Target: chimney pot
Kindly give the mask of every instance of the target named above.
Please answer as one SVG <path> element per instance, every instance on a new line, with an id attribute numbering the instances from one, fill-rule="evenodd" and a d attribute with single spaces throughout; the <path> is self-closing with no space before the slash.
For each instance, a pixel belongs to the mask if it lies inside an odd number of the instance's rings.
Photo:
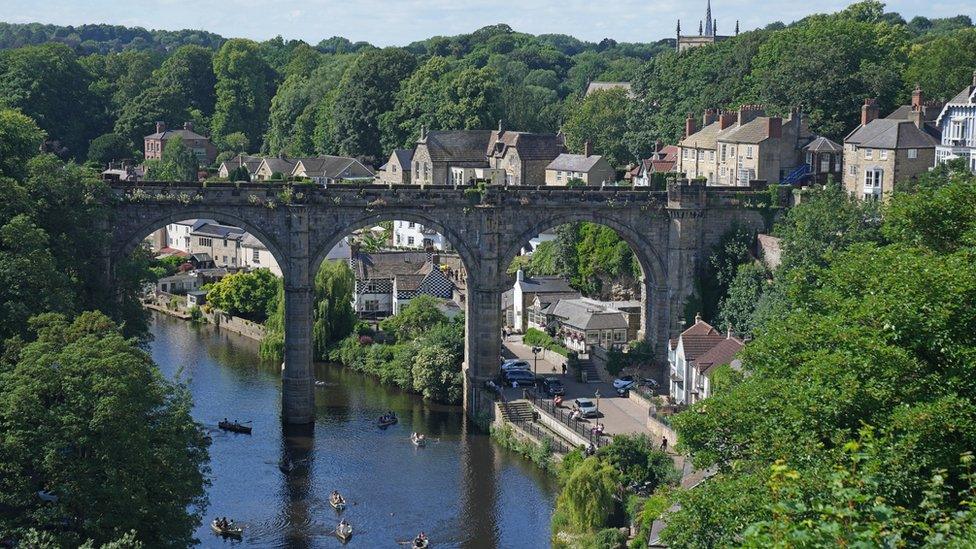
<path id="1" fill-rule="evenodd" d="M 593 150 L 592 143 L 589 139 L 584 142 L 584 155 L 585 157 L 589 157 L 593 155 Z"/>
<path id="2" fill-rule="evenodd" d="M 166 131 L 166 123 L 162 121 L 157 121 L 156 124 L 156 132 L 158 133 L 162 133 Z"/>
<path id="3" fill-rule="evenodd" d="M 737 112 L 723 112 L 719 115 L 720 129 L 723 130 L 735 124 L 737 117 Z"/>
<path id="4" fill-rule="evenodd" d="M 912 100 L 912 107 L 914 108 L 923 106 L 923 95 L 920 87 L 917 83 L 913 91 Z"/>
<path id="5" fill-rule="evenodd" d="M 861 125 L 863 126 L 878 118 L 879 114 L 879 109 L 877 105 L 877 100 L 871 98 L 865 99 L 865 103 L 862 107 Z"/>
<path id="6" fill-rule="evenodd" d="M 717 111 L 714 109 L 705 109 L 703 116 L 703 127 L 707 126 L 717 121 L 718 117 Z"/>

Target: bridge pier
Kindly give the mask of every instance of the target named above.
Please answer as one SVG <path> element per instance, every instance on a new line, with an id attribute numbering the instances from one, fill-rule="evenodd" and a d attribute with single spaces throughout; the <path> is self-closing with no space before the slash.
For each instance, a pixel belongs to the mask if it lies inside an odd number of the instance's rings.
<path id="1" fill-rule="evenodd" d="M 502 345 L 501 338 L 501 297 L 502 291 L 500 287 L 474 287 L 469 285 L 467 291 L 465 354 L 464 371 L 464 409 L 471 419 L 478 420 L 486 417 L 490 420 L 493 409 L 493 399 L 484 389 L 485 382 L 493 378 L 499 369 Z"/>
<path id="2" fill-rule="evenodd" d="M 313 343 L 311 335 L 313 320 L 313 292 L 311 284 L 307 211 L 305 206 L 289 206 L 289 256 L 284 271 L 284 366 L 282 374 L 282 422 L 294 425 L 314 423 L 314 384 L 312 366 Z"/>

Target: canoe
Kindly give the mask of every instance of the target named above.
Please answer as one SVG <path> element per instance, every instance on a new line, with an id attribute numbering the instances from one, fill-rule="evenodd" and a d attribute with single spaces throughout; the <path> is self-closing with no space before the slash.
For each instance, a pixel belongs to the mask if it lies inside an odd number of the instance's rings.
<path id="1" fill-rule="evenodd" d="M 243 528 L 232 523 L 229 527 L 223 528 L 217 525 L 217 521 L 215 520 L 211 522 L 211 529 L 217 534 L 226 537 L 233 537 L 238 538 L 242 537 L 243 532 Z"/>
<path id="2" fill-rule="evenodd" d="M 251 434 L 252 428 L 248 426 L 236 422 L 220 421 L 217 426 L 222 430 L 246 434 Z"/>
<path id="3" fill-rule="evenodd" d="M 379 419 L 378 422 L 379 427 L 383 428 L 396 424 L 399 420 L 395 417 L 390 419 L 385 420 Z"/>
<path id="4" fill-rule="evenodd" d="M 339 502 L 334 501 L 330 497 L 330 505 L 337 511 L 341 511 L 345 509 L 346 505 L 345 501 Z"/>
<path id="5" fill-rule="evenodd" d="M 337 526 L 336 531 L 336 535 L 343 541 L 348 541 L 351 537 L 353 533 L 352 526 L 348 524 L 344 525 Z"/>
<path id="6" fill-rule="evenodd" d="M 412 436 L 411 435 L 411 440 L 414 445 L 418 447 L 424 447 L 426 444 L 426 438 L 420 438 Z"/>

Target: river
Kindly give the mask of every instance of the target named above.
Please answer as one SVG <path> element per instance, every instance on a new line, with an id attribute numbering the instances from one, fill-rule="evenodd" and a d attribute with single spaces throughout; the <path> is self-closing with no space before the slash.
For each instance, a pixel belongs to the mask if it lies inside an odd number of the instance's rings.
<path id="1" fill-rule="evenodd" d="M 208 518 L 196 534 L 202 547 L 225 546 L 312 548 L 340 546 L 339 540 L 331 534 L 339 518 L 327 501 L 331 490 L 338 488 L 350 504 L 343 515 L 355 528 L 347 547 L 391 548 L 425 530 L 434 548 L 548 547 L 550 536 L 550 518 L 556 491 L 555 481 L 524 459 L 492 443 L 487 434 L 470 425 L 460 408 L 426 403 L 420 398 L 380 384 L 373 379 L 329 364 L 316 364 L 316 378 L 327 382 L 327 386 L 316 388 L 316 424 L 310 429 L 285 433 L 280 422 L 280 367 L 259 360 L 255 341 L 154 313 L 151 322 L 151 355 L 167 378 L 184 380 L 194 397 L 194 416 L 212 435 Z M 222 541 L 210 531 L 207 521 L 217 515 L 231 517 L 247 525 L 242 542 Z M 252 422 L 253 435 L 224 433 L 215 427 L 223 417 Z M 384 431 L 375 427 L 375 420 L 385 410 L 395 410 L 401 421 Z M 432 441 L 424 448 L 415 448 L 408 439 L 411 431 L 425 432 Z M 296 464 L 290 473 L 284 473 L 278 465 L 289 462 Z"/>

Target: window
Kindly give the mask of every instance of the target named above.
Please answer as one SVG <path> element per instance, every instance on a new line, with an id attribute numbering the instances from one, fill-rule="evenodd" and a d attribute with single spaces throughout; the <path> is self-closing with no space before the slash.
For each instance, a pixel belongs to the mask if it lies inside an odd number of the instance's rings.
<path id="1" fill-rule="evenodd" d="M 228 264 L 228 258 L 225 254 L 223 257 L 222 255 L 223 264 Z"/>
<path id="2" fill-rule="evenodd" d="M 715 159 L 715 151 L 709 151 L 708 154 L 708 158 L 710 162 L 714 161 Z"/>
<path id="3" fill-rule="evenodd" d="M 727 153 L 727 145 L 723 143 L 723 144 L 720 145 L 720 158 L 723 163 L 726 159 Z"/>
<path id="4" fill-rule="evenodd" d="M 886 150 L 880 150 L 879 152 L 880 160 L 887 160 L 888 158 L 888 151 Z"/>
<path id="5" fill-rule="evenodd" d="M 409 245 L 411 246 L 414 245 L 414 238 L 413 236 L 409 236 L 407 240 Z"/>
<path id="6" fill-rule="evenodd" d="M 408 225 L 409 228 L 414 228 L 415 223 L 413 222 L 409 222 Z"/>
<path id="7" fill-rule="evenodd" d="M 907 154 L 909 159 L 913 160 L 918 158 L 918 149 L 908 149 Z"/>
<path id="8" fill-rule="evenodd" d="M 864 158 L 867 159 L 872 159 L 873 157 L 873 149 L 868 148 L 864 150 Z"/>
<path id="9" fill-rule="evenodd" d="M 200 237 L 198 242 L 200 246 L 211 247 L 212 245 L 212 239 L 210 238 Z"/>
<path id="10" fill-rule="evenodd" d="M 951 141 L 962 140 L 965 132 L 965 121 L 961 119 L 951 120 L 949 127 L 949 132 L 948 139 Z"/>
<path id="11" fill-rule="evenodd" d="M 560 170 L 558 171 L 557 172 L 557 181 L 562 180 L 563 174 L 564 173 Z"/>
<path id="12" fill-rule="evenodd" d="M 849 168 L 849 174 L 852 175 L 856 175 L 857 173 L 857 166 L 855 165 L 850 165 Z"/>
<path id="13" fill-rule="evenodd" d="M 877 200 L 880 196 L 882 192 L 883 180 L 883 171 L 879 168 L 873 168 L 865 171 L 864 186 L 864 198 L 867 200 Z"/>
<path id="14" fill-rule="evenodd" d="M 260 256 L 259 251 L 258 249 L 254 249 L 252 253 L 252 262 L 256 264 L 260 264 Z"/>
<path id="15" fill-rule="evenodd" d="M 376 300 L 366 300 L 364 303 L 364 311 L 374 312 L 379 310 L 379 302 Z"/>
<path id="16" fill-rule="evenodd" d="M 687 159 L 689 158 L 689 149 L 683 148 L 682 151 L 682 158 Z"/>
<path id="17" fill-rule="evenodd" d="M 747 146 L 746 149 L 746 158 L 751 159 L 753 158 L 753 147 L 751 146 Z"/>

